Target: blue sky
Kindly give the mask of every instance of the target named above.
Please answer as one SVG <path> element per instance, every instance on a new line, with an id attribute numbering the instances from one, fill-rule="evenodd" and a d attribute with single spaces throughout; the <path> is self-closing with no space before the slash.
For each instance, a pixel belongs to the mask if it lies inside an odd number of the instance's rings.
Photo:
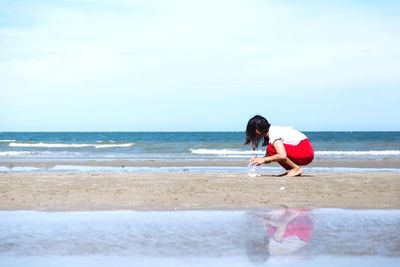
<path id="1" fill-rule="evenodd" d="M 44 1 L 0 0 L 0 131 L 242 131 L 251 115 L 262 114 L 274 125 L 290 125 L 302 130 L 400 130 L 400 5 L 398 1 L 275 1 L 245 0 L 159 1 L 153 0 L 123 1 Z"/>

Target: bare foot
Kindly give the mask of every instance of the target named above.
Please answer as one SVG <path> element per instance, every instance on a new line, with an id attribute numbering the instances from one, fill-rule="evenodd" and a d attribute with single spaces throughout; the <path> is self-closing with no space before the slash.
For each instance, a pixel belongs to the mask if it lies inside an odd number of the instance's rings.
<path id="1" fill-rule="evenodd" d="M 300 176 L 303 172 L 303 170 L 299 167 L 300 168 L 295 168 L 289 171 L 286 176 L 289 177 L 293 177 Z"/>

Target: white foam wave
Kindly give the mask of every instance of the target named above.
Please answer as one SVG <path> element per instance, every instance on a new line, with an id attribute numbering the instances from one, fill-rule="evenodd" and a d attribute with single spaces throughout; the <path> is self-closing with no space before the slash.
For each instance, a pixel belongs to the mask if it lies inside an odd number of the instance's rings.
<path id="1" fill-rule="evenodd" d="M 259 155 L 264 155 L 265 153 L 265 151 L 257 150 L 259 151 L 251 151 L 253 150 L 245 151 L 239 150 L 219 149 L 191 149 L 191 151 L 193 154 L 197 154 L 216 155 L 252 155 L 256 154 Z"/>
<path id="2" fill-rule="evenodd" d="M 7 157 L 22 156 L 35 154 L 31 151 L 0 151 L 0 157 Z"/>
<path id="3" fill-rule="evenodd" d="M 41 157 L 78 157 L 84 155 L 81 153 L 72 152 L 64 151 L 57 152 L 47 151 L 0 151 L 0 157 L 24 157 L 28 156 Z"/>
<path id="4" fill-rule="evenodd" d="M 5 140 L 0 140 L 0 142 L 4 142 L 5 143 L 10 142 L 14 142 L 17 140 L 11 140 L 3 139 Z"/>
<path id="5" fill-rule="evenodd" d="M 373 150 L 369 151 L 315 151 L 315 155 L 320 156 L 400 156 L 400 150 Z M 191 149 L 191 153 L 195 154 L 210 155 L 220 155 L 235 156 L 248 155 L 250 156 L 255 154 L 260 155 L 264 155 L 265 151 L 260 150 L 256 151 L 247 150 L 247 151 L 227 149 Z"/>
<path id="6" fill-rule="evenodd" d="M 134 143 L 114 144 L 66 144 L 46 143 L 41 143 L 43 142 L 37 143 L 16 143 L 14 142 L 9 144 L 9 146 L 14 147 L 34 147 L 41 148 L 39 147 L 50 148 L 79 148 L 88 147 L 103 148 L 124 147 L 129 147 L 133 145 Z"/>
<path id="7" fill-rule="evenodd" d="M 105 144 L 95 145 L 96 148 L 105 148 L 120 147 L 129 147 L 133 145 L 135 143 L 126 143 L 124 144 Z"/>
<path id="8" fill-rule="evenodd" d="M 87 147 L 94 146 L 96 145 L 86 144 L 57 144 L 45 143 L 39 142 L 41 143 L 10 143 L 9 146 L 12 147 L 37 147 L 56 148 L 74 148 Z"/>
<path id="9" fill-rule="evenodd" d="M 395 156 L 400 155 L 400 151 L 398 150 L 390 150 L 374 151 L 370 150 L 372 151 L 315 151 L 315 155 L 324 156 L 333 156 L 331 155 L 338 156 L 387 156 Z"/>

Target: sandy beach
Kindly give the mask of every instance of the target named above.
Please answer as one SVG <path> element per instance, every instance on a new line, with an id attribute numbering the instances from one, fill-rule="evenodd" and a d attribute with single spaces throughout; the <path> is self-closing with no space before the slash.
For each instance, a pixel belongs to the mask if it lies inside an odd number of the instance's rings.
<path id="1" fill-rule="evenodd" d="M 400 209 L 400 173 L 394 172 L 334 173 L 308 173 L 302 177 L 290 178 L 265 175 L 260 177 L 250 178 L 245 174 L 231 173 L 97 173 L 83 172 L 75 173 L 61 172 L 40 172 L 36 173 L 0 173 L 0 210 L 46 210 L 50 211 L 65 210 L 118 210 L 122 209 L 135 210 L 231 209 L 245 209 L 250 208 L 273 207 L 279 205 L 286 205 L 290 207 L 330 208 L 385 209 Z"/>

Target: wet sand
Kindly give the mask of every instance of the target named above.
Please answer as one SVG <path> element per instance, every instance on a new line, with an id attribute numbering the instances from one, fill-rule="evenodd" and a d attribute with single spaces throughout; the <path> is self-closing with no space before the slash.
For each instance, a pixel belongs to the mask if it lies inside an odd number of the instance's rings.
<path id="1" fill-rule="evenodd" d="M 241 159 L 224 160 L 217 159 L 211 160 L 207 159 L 191 160 L 183 160 L 179 159 L 175 160 L 166 160 L 126 159 L 100 159 L 102 160 L 96 159 L 53 159 L 39 158 L 31 159 L 17 158 L 15 159 L 0 160 L 0 165 L 8 168 L 19 167 L 36 167 L 46 169 L 48 169 L 58 165 L 91 166 L 100 167 L 243 167 L 247 165 L 249 159 Z M 338 167 L 361 168 L 400 168 L 400 159 L 366 160 L 325 160 L 317 159 L 307 167 Z M 269 166 L 280 166 L 276 164 L 270 164 Z"/>
<path id="2" fill-rule="evenodd" d="M 100 173 L 35 172 L 37 173 L 0 173 L 0 210 L 47 210 L 51 211 L 62 210 L 147 210 L 226 209 L 240 209 L 270 207 L 285 205 L 290 207 L 331 208 L 353 208 L 400 209 L 400 172 L 330 173 L 308 173 L 301 177 L 292 178 L 269 176 L 250 178 L 245 174 L 223 173 Z"/>

